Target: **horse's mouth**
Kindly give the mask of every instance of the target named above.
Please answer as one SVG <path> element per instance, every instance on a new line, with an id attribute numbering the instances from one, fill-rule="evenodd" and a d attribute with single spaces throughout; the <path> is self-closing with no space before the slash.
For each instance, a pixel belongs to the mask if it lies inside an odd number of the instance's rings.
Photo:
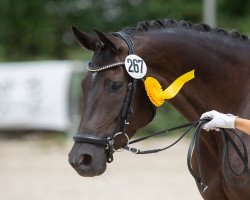
<path id="1" fill-rule="evenodd" d="M 74 166 L 74 168 L 80 176 L 87 177 L 91 177 L 98 176 L 102 174 L 106 171 L 106 163 L 105 166 L 101 166 L 94 169 L 91 168 L 87 166 L 87 167 L 83 165 L 80 166 L 76 168 Z"/>
<path id="2" fill-rule="evenodd" d="M 70 152 L 68 156 L 68 160 L 70 164 L 77 172 L 80 176 L 87 177 L 92 177 L 100 175 L 104 173 L 107 167 L 106 162 L 107 160 L 107 156 L 104 148 L 102 147 L 90 144 L 79 144 L 75 143 Z"/>

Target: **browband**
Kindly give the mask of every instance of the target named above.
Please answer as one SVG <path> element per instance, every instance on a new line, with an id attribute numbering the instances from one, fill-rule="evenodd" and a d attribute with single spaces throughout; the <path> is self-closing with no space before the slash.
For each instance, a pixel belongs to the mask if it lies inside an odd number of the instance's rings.
<path id="1" fill-rule="evenodd" d="M 120 66 L 125 64 L 125 62 L 119 62 L 117 63 L 116 63 L 108 65 L 101 67 L 94 68 L 94 69 L 89 67 L 89 65 L 87 66 L 87 70 L 91 72 L 97 72 L 105 70 L 111 68 Z"/>

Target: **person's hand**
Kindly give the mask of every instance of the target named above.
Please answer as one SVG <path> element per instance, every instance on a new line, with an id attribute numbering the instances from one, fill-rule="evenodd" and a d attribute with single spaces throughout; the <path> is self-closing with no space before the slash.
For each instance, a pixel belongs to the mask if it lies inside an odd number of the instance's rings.
<path id="1" fill-rule="evenodd" d="M 221 128 L 228 128 L 235 129 L 235 121 L 237 117 L 231 114 L 225 114 L 218 112 L 214 110 L 212 111 L 207 112 L 203 114 L 202 114 L 200 119 L 209 118 L 213 119 L 207 123 L 203 126 L 203 130 L 204 129 L 208 131 L 211 130 L 215 130 L 218 131 L 220 127 Z"/>

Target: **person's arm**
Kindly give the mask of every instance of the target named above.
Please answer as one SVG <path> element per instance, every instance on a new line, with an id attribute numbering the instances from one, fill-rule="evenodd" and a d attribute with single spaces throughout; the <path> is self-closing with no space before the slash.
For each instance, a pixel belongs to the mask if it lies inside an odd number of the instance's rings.
<path id="1" fill-rule="evenodd" d="M 250 120 L 245 119 L 241 118 L 236 118 L 235 124 L 235 128 L 236 128 L 248 134 L 249 136 L 250 134 Z"/>

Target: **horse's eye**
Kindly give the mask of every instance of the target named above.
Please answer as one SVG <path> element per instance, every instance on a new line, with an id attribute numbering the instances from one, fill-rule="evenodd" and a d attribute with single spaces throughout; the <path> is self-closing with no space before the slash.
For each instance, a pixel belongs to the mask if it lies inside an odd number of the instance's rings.
<path id="1" fill-rule="evenodd" d="M 123 82 L 112 82 L 111 86 L 110 90 L 111 88 L 111 91 L 117 91 L 123 86 Z"/>

